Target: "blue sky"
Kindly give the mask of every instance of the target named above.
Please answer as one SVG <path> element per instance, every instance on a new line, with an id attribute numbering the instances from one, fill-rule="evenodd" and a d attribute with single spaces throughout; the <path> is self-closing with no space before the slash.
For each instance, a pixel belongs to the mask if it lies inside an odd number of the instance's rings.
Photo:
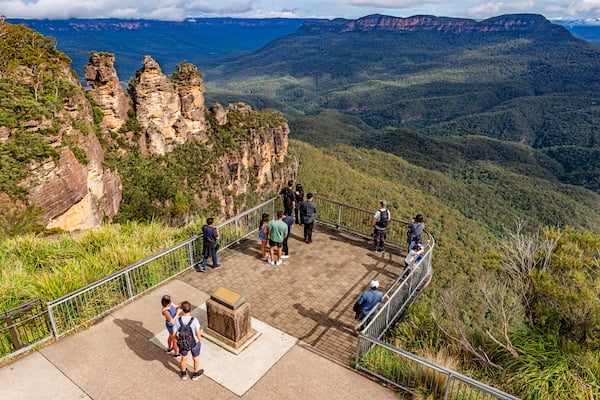
<path id="1" fill-rule="evenodd" d="M 255 18 L 281 17 L 298 18 L 316 17 L 323 18 L 356 18 L 375 13 L 403 17 L 421 14 L 481 19 L 508 13 L 540 13 L 551 19 L 587 19 L 600 21 L 600 0 L 577 0 L 573 1 L 555 0 L 511 0 L 499 1 L 457 0 L 453 1 L 435 0 L 245 0 L 75 0 L 0 0 L 0 13 L 10 18 L 48 18 L 52 19 L 113 17 L 118 18 L 142 18 L 168 20 L 181 20 L 188 17 L 222 17 Z"/>

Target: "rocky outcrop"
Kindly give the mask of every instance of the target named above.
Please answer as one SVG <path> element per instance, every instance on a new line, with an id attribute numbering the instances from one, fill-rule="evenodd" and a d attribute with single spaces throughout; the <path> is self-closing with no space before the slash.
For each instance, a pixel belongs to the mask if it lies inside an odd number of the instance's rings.
<path id="1" fill-rule="evenodd" d="M 253 206 L 253 204 L 240 204 L 235 199 L 245 194 L 256 193 L 259 199 L 266 199 L 279 191 L 283 182 L 296 177 L 298 166 L 298 159 L 291 159 L 288 155 L 288 137 L 290 132 L 287 122 L 283 120 L 274 126 L 255 129 L 250 129 L 250 134 L 248 138 L 219 158 L 212 168 L 213 173 L 207 175 L 206 187 L 213 187 L 213 192 L 204 194 L 212 196 L 219 201 L 221 208 L 221 217 L 230 217 L 238 213 L 240 209 Z M 234 103 L 224 108 L 218 105 L 210 110 L 217 110 L 221 116 L 221 122 L 226 124 L 229 115 L 235 114 L 237 120 L 239 115 L 251 117 L 253 112 L 250 106 L 243 103 Z M 213 180 L 212 176 L 219 177 Z"/>
<path id="2" fill-rule="evenodd" d="M 60 78 L 73 88 L 63 102 L 63 107 L 54 111 L 51 117 L 43 117 L 38 120 L 27 121 L 24 125 L 29 132 L 45 132 L 44 138 L 56 151 L 59 157 L 29 163 L 27 177 L 19 183 L 28 191 L 27 198 L 28 202 L 37 205 L 42 209 L 47 228 L 58 228 L 68 231 L 89 228 L 100 224 L 105 219 L 110 221 L 117 213 L 122 196 L 121 181 L 118 174 L 103 167 L 104 153 L 93 128 L 93 111 L 76 76 L 72 72 L 69 65 L 61 65 Z"/>
<path id="3" fill-rule="evenodd" d="M 541 15 L 533 14 L 521 14 L 505 15 L 480 21 L 470 19 L 439 17 L 428 15 L 418 15 L 406 18 L 387 16 L 376 14 L 354 20 L 338 19 L 330 21 L 305 21 L 300 29 L 315 32 L 360 32 L 373 31 L 412 32 L 435 31 L 455 34 L 471 32 L 529 32 L 533 29 L 539 28 L 566 31 L 564 28 L 554 25 Z"/>
<path id="4" fill-rule="evenodd" d="M 208 126 L 204 117 L 206 112 L 204 105 L 204 89 L 202 77 L 194 65 L 186 63 L 178 65 L 178 71 L 170 77 L 163 74 L 159 65 L 151 56 L 145 56 L 143 66 L 129 83 L 129 92 L 133 101 L 137 119 L 143 130 L 142 138 L 147 141 L 140 147 L 145 148 L 152 154 L 162 155 L 173 150 L 175 146 L 185 143 L 190 135 L 200 140 L 207 140 L 206 134 Z"/>
<path id="5" fill-rule="evenodd" d="M 129 100 L 126 95 L 118 79 L 114 65 L 114 55 L 105 53 L 92 52 L 88 63 L 85 67 L 85 78 L 88 84 L 91 86 L 90 95 L 99 106 L 103 113 L 103 125 L 106 129 L 117 130 L 127 121 L 130 108 Z"/>
<path id="6" fill-rule="evenodd" d="M 172 210 L 169 204 L 175 202 L 177 194 L 185 198 L 185 205 L 195 199 L 194 212 L 203 208 L 220 217 L 228 217 L 273 195 L 284 181 L 295 176 L 299 162 L 287 158 L 289 128 L 282 114 L 270 111 L 253 111 L 248 105 L 241 103 L 225 106 L 216 105 L 209 110 L 205 107 L 203 77 L 194 65 L 182 62 L 170 77 L 164 75 L 155 60 L 145 56 L 143 66 L 129 84 L 130 100 L 121 87 L 114 66 L 114 56 L 106 53 L 92 53 L 84 75 L 91 88 L 89 93 L 102 111 L 102 120 L 99 127 L 95 123 L 93 107 L 69 64 L 70 60 L 55 48 L 55 42 L 23 27 L 14 27 L 15 37 L 10 37 L 8 31 L 3 31 L 0 41 L 10 39 L 17 43 L 24 38 L 35 44 L 35 49 L 29 43 L 3 47 L 15 50 L 9 55 L 16 60 L 32 54 L 31 59 L 42 60 L 38 65 L 20 65 L 6 72 L 5 76 L 17 90 L 8 93 L 24 94 L 11 100 L 19 105 L 0 128 L 0 143 L 14 149 L 18 148 L 7 171 L 16 171 L 17 179 L 6 181 L 0 197 L 0 221 L 17 220 L 19 213 L 31 212 L 37 218 L 41 209 L 44 226 L 69 231 L 86 229 L 110 220 L 118 214 L 123 194 L 121 179 L 117 171 L 108 169 L 105 164 L 105 150 L 110 151 L 114 163 L 119 164 L 118 156 L 127 157 L 138 151 L 151 154 L 148 165 L 164 165 L 182 180 L 155 197 L 151 183 L 146 196 L 150 204 Z M 181 152 L 183 161 L 159 157 L 190 141 L 194 141 L 193 145 Z M 185 162 L 193 162 L 200 174 L 181 173 Z M 193 216 L 183 208 L 184 212 L 177 211 L 176 223 Z M 136 185 L 135 177 L 127 176 L 127 185 Z M 97 134 L 98 129 L 106 146 L 104 150 Z M 25 144 L 31 148 L 20 151 Z M 135 155 L 124 162 L 136 160 Z"/>

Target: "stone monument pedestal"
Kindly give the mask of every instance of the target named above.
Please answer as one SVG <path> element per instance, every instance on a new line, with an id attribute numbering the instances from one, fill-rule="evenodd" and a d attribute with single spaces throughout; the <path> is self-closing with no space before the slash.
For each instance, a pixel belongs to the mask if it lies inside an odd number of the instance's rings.
<path id="1" fill-rule="evenodd" d="M 203 331 L 203 336 L 237 355 L 261 334 L 251 328 L 251 308 L 249 303 L 246 303 L 244 297 L 228 289 L 221 287 L 206 302 L 208 325 Z"/>

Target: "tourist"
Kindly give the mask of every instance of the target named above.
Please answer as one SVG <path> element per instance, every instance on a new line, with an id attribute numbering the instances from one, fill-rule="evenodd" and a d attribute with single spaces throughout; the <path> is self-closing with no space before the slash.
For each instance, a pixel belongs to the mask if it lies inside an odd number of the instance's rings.
<path id="1" fill-rule="evenodd" d="M 180 376 L 182 380 L 186 380 L 188 376 L 187 371 L 186 359 L 189 352 L 192 354 L 194 369 L 192 376 L 192 380 L 197 380 L 205 372 L 200 367 L 201 335 L 201 327 L 198 319 L 190 316 L 191 304 L 187 301 L 183 301 L 180 306 L 183 314 L 175 320 L 174 330 L 176 333 L 178 346 L 181 354 L 180 365 Z"/>
<path id="2" fill-rule="evenodd" d="M 293 185 L 293 181 L 289 180 L 286 187 L 281 190 L 279 194 L 283 201 L 284 211 L 285 215 L 293 215 L 293 210 L 295 206 L 295 195 L 293 189 L 292 190 Z"/>
<path id="3" fill-rule="evenodd" d="M 173 357 L 178 357 L 179 355 L 176 338 L 174 334 L 174 323 L 180 307 L 177 305 L 172 303 L 171 296 L 165 294 L 161 299 L 162 310 L 162 314 L 165 318 L 165 323 L 167 331 L 168 331 L 167 346 L 166 352 L 169 353 L 173 352 Z"/>
<path id="4" fill-rule="evenodd" d="M 304 193 L 303 188 L 301 184 L 296 184 L 296 189 L 294 193 L 295 197 L 295 205 L 294 209 L 295 217 L 295 224 L 299 225 L 303 224 L 302 223 L 299 217 L 299 209 L 300 205 L 304 200 Z"/>
<path id="5" fill-rule="evenodd" d="M 288 226 L 283 220 L 285 215 L 283 211 L 277 211 L 277 218 L 269 222 L 268 229 L 268 233 L 270 249 L 269 248 L 270 257 L 267 262 L 272 265 L 282 265 L 282 251 L 284 238 L 286 237 L 288 230 Z M 275 261 L 274 252 L 275 248 L 277 248 L 277 261 Z"/>
<path id="6" fill-rule="evenodd" d="M 206 272 L 207 261 L 210 256 L 212 259 L 212 268 L 215 269 L 220 267 L 220 264 L 218 264 L 217 255 L 218 248 L 217 243 L 219 236 L 218 228 L 214 228 L 214 220 L 212 217 L 207 219 L 207 223 L 202 227 L 203 239 L 203 258 L 201 262 L 200 272 Z"/>
<path id="7" fill-rule="evenodd" d="M 372 279 L 369 284 L 369 289 L 364 291 L 356 302 L 354 308 L 357 312 L 357 319 L 362 321 L 366 317 L 375 312 L 377 306 L 381 301 L 383 297 L 383 293 L 378 290 L 379 286 L 378 280 Z"/>
<path id="8" fill-rule="evenodd" d="M 261 217 L 259 228 L 259 238 L 261 242 L 261 260 L 266 262 L 267 258 L 266 251 L 268 239 L 268 234 L 269 214 L 264 212 Z"/>
<path id="9" fill-rule="evenodd" d="M 307 244 L 312 242 L 312 233 L 315 219 L 315 215 L 317 212 L 317 208 L 313 200 L 314 198 L 313 193 L 309 192 L 307 195 L 307 200 L 301 203 L 300 207 L 300 211 L 301 221 L 304 226 L 304 240 Z"/>
<path id="10" fill-rule="evenodd" d="M 283 218 L 283 222 L 287 225 L 288 229 L 287 230 L 287 234 L 284 239 L 283 242 L 282 254 L 281 258 L 288 258 L 289 256 L 288 239 L 290 238 L 291 234 L 292 225 L 294 224 L 294 220 L 292 216 L 288 215 L 287 215 Z"/>
<path id="11" fill-rule="evenodd" d="M 374 228 L 374 252 L 381 252 L 385 251 L 385 243 L 387 227 L 389 223 L 391 216 L 387 208 L 387 204 L 386 200 L 380 200 L 380 208 L 374 215 L 372 225 Z"/>
<path id="12" fill-rule="evenodd" d="M 424 230 L 425 225 L 424 224 L 424 217 L 420 214 L 418 214 L 414 217 L 412 222 L 408 224 L 407 238 L 408 250 L 409 251 L 417 244 L 422 243 L 422 234 Z"/>
<path id="13" fill-rule="evenodd" d="M 413 245 L 413 247 L 405 258 L 405 269 L 401 275 L 401 279 L 405 279 L 416 267 L 418 263 L 422 260 L 423 256 L 422 255 L 424 251 L 424 247 L 420 244 Z"/>

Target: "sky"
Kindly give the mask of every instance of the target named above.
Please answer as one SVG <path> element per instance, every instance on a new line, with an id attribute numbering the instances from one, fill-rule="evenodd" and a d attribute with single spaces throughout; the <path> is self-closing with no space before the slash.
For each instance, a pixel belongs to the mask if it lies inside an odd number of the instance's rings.
<path id="1" fill-rule="evenodd" d="M 301 0 L 99 0 L 0 0 L 0 14 L 10 18 L 43 19 L 90 18 L 137 18 L 167 20 L 182 20 L 186 18 L 201 17 L 268 18 L 276 17 L 295 18 L 346 18 L 353 19 L 372 14 L 379 14 L 403 17 L 421 14 L 479 19 L 511 13 L 539 13 L 550 19 L 585 19 L 600 24 L 600 0 L 508 0 L 502 1 L 482 0 Z"/>

